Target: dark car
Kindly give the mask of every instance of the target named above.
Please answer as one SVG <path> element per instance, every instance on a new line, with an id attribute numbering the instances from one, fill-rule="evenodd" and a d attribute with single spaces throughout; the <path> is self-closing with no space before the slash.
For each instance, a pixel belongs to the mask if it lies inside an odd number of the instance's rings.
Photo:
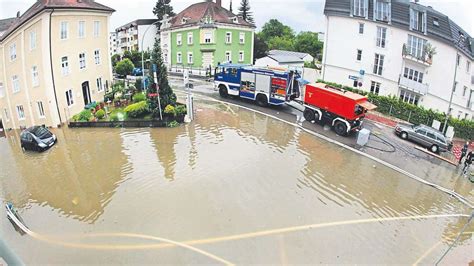
<path id="1" fill-rule="evenodd" d="M 449 150 L 451 145 L 447 140 L 445 136 L 439 131 L 431 127 L 424 125 L 417 125 L 419 126 L 412 125 L 408 125 L 398 124 L 395 128 L 395 133 L 401 138 L 406 140 L 410 140 L 417 143 L 422 146 L 429 149 L 431 152 L 435 153 L 444 152 Z"/>
<path id="2" fill-rule="evenodd" d="M 44 127 L 40 126 L 35 126 L 27 129 L 23 131 L 20 135 L 21 143 L 21 147 L 26 150 L 39 151 L 44 151 L 48 149 L 54 145 L 57 141 L 56 136 Z"/>

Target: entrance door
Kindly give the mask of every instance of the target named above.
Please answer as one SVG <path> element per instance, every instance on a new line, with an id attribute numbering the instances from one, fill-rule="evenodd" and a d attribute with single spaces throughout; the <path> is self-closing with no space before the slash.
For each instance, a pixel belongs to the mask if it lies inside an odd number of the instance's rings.
<path id="1" fill-rule="evenodd" d="M 91 99 L 89 86 L 89 82 L 87 81 L 83 83 L 82 84 L 82 90 L 83 94 L 84 104 L 87 105 L 91 103 Z"/>

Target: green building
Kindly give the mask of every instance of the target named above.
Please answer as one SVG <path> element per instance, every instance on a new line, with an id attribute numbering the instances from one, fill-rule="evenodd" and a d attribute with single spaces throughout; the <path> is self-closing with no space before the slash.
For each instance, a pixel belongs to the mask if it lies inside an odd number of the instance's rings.
<path id="1" fill-rule="evenodd" d="M 249 23 L 221 6 L 221 0 L 216 0 L 217 2 L 210 0 L 205 0 L 207 1 L 194 4 L 185 9 L 174 17 L 164 19 L 162 25 L 160 33 L 162 51 L 165 63 L 169 69 L 181 69 L 185 68 L 194 69 L 213 69 L 217 64 L 227 62 L 247 64 L 253 64 L 253 51 L 255 26 Z"/>

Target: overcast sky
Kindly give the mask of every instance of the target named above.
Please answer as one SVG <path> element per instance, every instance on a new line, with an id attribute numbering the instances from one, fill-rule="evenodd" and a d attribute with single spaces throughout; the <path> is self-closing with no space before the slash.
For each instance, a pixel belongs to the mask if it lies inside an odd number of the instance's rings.
<path id="1" fill-rule="evenodd" d="M 250 0 L 251 10 L 254 14 L 258 29 L 267 21 L 273 17 L 292 27 L 296 32 L 303 31 L 324 31 L 325 27 L 324 25 L 325 21 L 323 13 L 324 0 Z M 97 0 L 97 2 L 104 4 L 116 10 L 111 19 L 111 30 L 138 18 L 153 18 L 152 10 L 157 0 Z M 474 35 L 474 18 L 472 14 L 474 9 L 474 0 L 420 0 L 421 4 L 432 6 L 435 9 L 447 15 L 464 29 L 472 36 Z M 17 11 L 25 12 L 36 0 L 0 0 L 0 18 L 6 18 L 15 16 Z M 181 11 L 192 3 L 205 0 L 172 0 L 171 2 L 176 13 Z M 240 4 L 240 0 L 233 0 L 234 14 Z M 228 8 L 230 0 L 222 0 L 224 7 Z"/>

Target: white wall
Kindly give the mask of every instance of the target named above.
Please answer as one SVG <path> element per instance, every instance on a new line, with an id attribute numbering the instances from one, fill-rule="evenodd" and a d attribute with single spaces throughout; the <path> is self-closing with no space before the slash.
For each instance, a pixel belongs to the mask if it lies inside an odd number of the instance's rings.
<path id="1" fill-rule="evenodd" d="M 152 50 L 155 40 L 155 38 L 159 36 L 157 36 L 157 28 L 154 24 L 151 28 L 150 25 L 139 25 L 138 28 L 138 32 L 139 50 Z M 142 39 L 148 27 L 150 27 L 147 32 L 146 33 L 145 37 L 143 40 L 143 48 L 145 49 L 142 49 Z"/>
<path id="2" fill-rule="evenodd" d="M 292 63 L 280 63 L 271 58 L 267 56 L 256 60 L 255 65 L 258 66 L 269 66 L 274 67 L 293 68 L 301 68 L 304 66 L 304 62 Z"/>

